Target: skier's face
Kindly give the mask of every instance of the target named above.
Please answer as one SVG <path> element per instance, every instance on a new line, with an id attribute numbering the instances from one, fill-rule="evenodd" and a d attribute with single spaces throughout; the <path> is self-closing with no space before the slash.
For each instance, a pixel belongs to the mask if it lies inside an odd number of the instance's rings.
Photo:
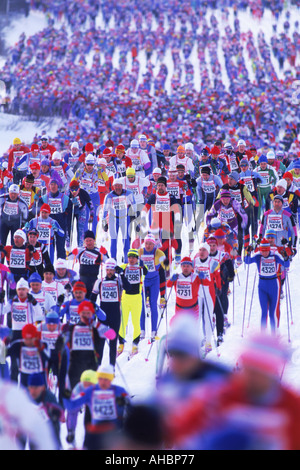
<path id="1" fill-rule="evenodd" d="M 13 201 L 17 200 L 18 196 L 18 194 L 14 192 L 9 192 L 9 198 Z"/>
<path id="2" fill-rule="evenodd" d="M 111 382 L 109 379 L 101 377 L 101 379 L 99 376 L 98 381 L 99 387 L 103 390 L 108 390 L 110 388 Z"/>
<path id="3" fill-rule="evenodd" d="M 138 263 L 138 258 L 134 256 L 129 256 L 128 259 L 128 263 L 131 267 L 132 266 Z"/>
<path id="4" fill-rule="evenodd" d="M 122 193 L 123 187 L 121 184 L 115 184 L 114 186 L 114 190 L 117 195 L 120 195 Z"/>
<path id="5" fill-rule="evenodd" d="M 283 195 L 285 193 L 285 189 L 284 187 L 279 185 L 279 186 L 276 187 L 277 191 L 277 192 L 279 195 Z"/>
<path id="6" fill-rule="evenodd" d="M 57 268 L 57 273 L 59 277 L 64 277 L 66 275 L 67 271 L 67 269 L 65 268 Z"/>
<path id="7" fill-rule="evenodd" d="M 50 332 L 55 332 L 57 330 L 58 326 L 57 324 L 53 323 L 47 323 L 46 326 L 47 326 L 47 330 Z"/>
<path id="8" fill-rule="evenodd" d="M 181 179 L 183 179 L 185 174 L 185 171 L 183 170 L 178 170 L 178 177 Z"/>
<path id="9" fill-rule="evenodd" d="M 217 249 L 218 246 L 216 242 L 212 241 L 210 241 L 209 244 L 210 248 L 210 252 L 213 253 L 215 253 Z"/>
<path id="10" fill-rule="evenodd" d="M 158 183 L 157 186 L 157 190 L 159 194 L 164 194 L 166 191 L 166 187 L 164 183 Z"/>
<path id="11" fill-rule="evenodd" d="M 41 213 L 41 216 L 42 219 L 47 219 L 49 215 L 49 213 L 45 211 L 41 211 L 40 215 Z"/>
<path id="12" fill-rule="evenodd" d="M 235 179 L 231 177 L 228 177 L 228 182 L 229 186 L 233 186 L 232 187 L 236 185 L 237 183 Z"/>
<path id="13" fill-rule="evenodd" d="M 268 164 L 266 162 L 262 162 L 260 165 L 260 166 L 263 171 L 266 170 Z"/>
<path id="14" fill-rule="evenodd" d="M 193 269 L 192 265 L 187 263 L 184 263 L 181 265 L 182 273 L 185 277 L 186 276 L 190 275 L 192 273 Z"/>
<path id="15" fill-rule="evenodd" d="M 204 181 L 208 181 L 210 177 L 210 174 L 204 173 L 203 174 L 202 172 L 201 177 Z"/>
<path id="16" fill-rule="evenodd" d="M 51 272 L 44 272 L 44 279 L 46 283 L 50 283 L 52 282 L 54 278 L 54 274 Z"/>
<path id="17" fill-rule="evenodd" d="M 31 288 L 34 293 L 39 293 L 41 289 L 41 283 L 37 282 L 31 282 L 30 285 Z"/>
<path id="18" fill-rule="evenodd" d="M 199 255 L 201 260 L 203 260 L 207 259 L 208 255 L 208 251 L 204 248 L 200 248 L 199 251 Z"/>
<path id="19" fill-rule="evenodd" d="M 34 246 L 36 245 L 37 241 L 37 237 L 34 233 L 30 233 L 29 235 L 28 233 L 28 240 L 29 244 L 30 244 Z"/>
<path id="20" fill-rule="evenodd" d="M 171 182 L 175 182 L 177 179 L 177 172 L 169 172 L 169 179 Z"/>
<path id="21" fill-rule="evenodd" d="M 77 290 L 73 291 L 73 292 L 75 300 L 80 302 L 84 300 L 85 298 L 85 292 L 81 290 Z"/>
<path id="22" fill-rule="evenodd" d="M 24 242 L 23 238 L 19 236 L 15 235 L 14 238 L 14 244 L 18 247 L 19 247 L 23 246 Z"/>
<path id="23" fill-rule="evenodd" d="M 273 207 L 276 212 L 278 212 L 282 209 L 282 205 L 283 205 L 281 201 L 279 199 L 275 199 L 273 202 Z"/>
<path id="24" fill-rule="evenodd" d="M 226 196 L 227 197 L 222 197 L 221 199 L 222 203 L 224 206 L 228 206 L 230 202 L 231 198 Z"/>
<path id="25" fill-rule="evenodd" d="M 150 251 L 149 252 L 153 250 L 155 245 L 153 242 L 149 241 L 145 241 L 145 247 L 146 251 Z"/>
<path id="26" fill-rule="evenodd" d="M 27 298 L 28 290 L 28 289 L 24 287 L 21 287 L 17 289 L 17 294 L 19 298 L 23 300 Z"/>
<path id="27" fill-rule="evenodd" d="M 112 278 L 114 276 L 115 272 L 115 270 L 110 268 L 106 268 L 106 274 L 108 278 Z"/>

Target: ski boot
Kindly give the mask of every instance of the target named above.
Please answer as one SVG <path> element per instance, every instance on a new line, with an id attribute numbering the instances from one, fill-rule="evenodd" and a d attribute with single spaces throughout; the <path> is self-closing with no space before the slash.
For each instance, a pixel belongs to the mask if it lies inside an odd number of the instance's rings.
<path id="1" fill-rule="evenodd" d="M 120 343 L 117 349 L 117 356 L 118 356 L 123 352 L 124 348 L 124 344 L 122 343 Z"/>

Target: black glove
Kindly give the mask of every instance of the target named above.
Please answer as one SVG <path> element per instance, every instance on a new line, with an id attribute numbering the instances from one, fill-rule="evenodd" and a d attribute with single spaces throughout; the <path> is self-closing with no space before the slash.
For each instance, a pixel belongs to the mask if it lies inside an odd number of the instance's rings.
<path id="1" fill-rule="evenodd" d="M 69 291 L 68 292 L 72 291 L 72 285 L 69 283 L 64 286 L 65 290 Z"/>
<path id="2" fill-rule="evenodd" d="M 123 274 L 124 272 L 124 271 L 121 267 L 117 266 L 115 268 L 115 272 L 118 274 Z"/>
<path id="3" fill-rule="evenodd" d="M 124 406 L 126 403 L 126 398 L 122 396 L 118 396 L 120 397 L 116 397 L 116 404 L 119 406 Z"/>
<path id="4" fill-rule="evenodd" d="M 61 352 L 64 346 L 64 340 L 63 336 L 59 336 L 56 341 L 55 346 L 55 351 L 57 352 Z"/>
<path id="5" fill-rule="evenodd" d="M 281 240 L 281 244 L 284 245 L 288 244 L 288 240 L 286 238 L 282 238 Z"/>
<path id="6" fill-rule="evenodd" d="M 64 294 L 62 294 L 58 296 L 57 301 L 57 305 L 60 306 L 63 304 L 64 300 Z"/>
<path id="7" fill-rule="evenodd" d="M 34 245 L 28 244 L 27 247 L 30 252 L 33 253 L 35 249 L 33 246 Z"/>
<path id="8" fill-rule="evenodd" d="M 66 389 L 63 391 L 63 398 L 70 399 L 72 394 L 72 390 Z"/>
<path id="9" fill-rule="evenodd" d="M 3 291 L 0 291 L 0 302 L 1 304 L 4 303 L 5 295 L 5 291 L 1 290 Z"/>
<path id="10" fill-rule="evenodd" d="M 109 224 L 105 223 L 104 222 L 103 227 L 104 232 L 108 232 L 108 225 Z"/>
<path id="11" fill-rule="evenodd" d="M 141 229 L 140 228 L 140 224 L 137 224 L 136 228 L 136 232 L 139 233 Z"/>
<path id="12" fill-rule="evenodd" d="M 197 183 L 195 179 L 193 177 L 191 180 L 191 185 L 194 189 L 195 188 L 197 187 Z"/>
<path id="13" fill-rule="evenodd" d="M 37 301 L 32 295 L 33 294 L 28 293 L 27 296 L 28 303 L 29 301 L 33 306 L 37 305 L 38 302 Z"/>
<path id="14" fill-rule="evenodd" d="M 249 245 L 249 246 L 245 248 L 245 251 L 250 254 L 253 250 L 253 246 L 251 245 Z"/>

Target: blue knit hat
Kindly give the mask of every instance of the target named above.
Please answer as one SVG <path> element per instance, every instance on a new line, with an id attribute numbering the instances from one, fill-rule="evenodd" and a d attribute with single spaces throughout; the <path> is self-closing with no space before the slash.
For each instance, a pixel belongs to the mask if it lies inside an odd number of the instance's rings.
<path id="1" fill-rule="evenodd" d="M 29 277 L 28 281 L 29 285 L 31 282 L 35 282 L 42 283 L 42 279 L 40 275 L 36 272 L 34 273 Z"/>
<path id="2" fill-rule="evenodd" d="M 268 163 L 267 157 L 265 155 L 261 155 L 261 157 L 259 159 L 259 164 L 264 162 L 267 163 Z"/>
<path id="3" fill-rule="evenodd" d="M 44 373 L 33 373 L 28 376 L 28 379 L 27 386 L 40 386 L 45 385 L 45 378 Z"/>

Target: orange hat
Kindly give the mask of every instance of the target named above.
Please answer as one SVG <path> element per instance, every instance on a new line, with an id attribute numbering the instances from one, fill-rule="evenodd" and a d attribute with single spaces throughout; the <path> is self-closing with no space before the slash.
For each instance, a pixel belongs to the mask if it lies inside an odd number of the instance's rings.
<path id="1" fill-rule="evenodd" d="M 288 171 L 289 172 L 285 172 L 283 176 L 283 179 L 286 179 L 287 178 L 293 181 L 293 175 L 292 173 Z"/>
<path id="2" fill-rule="evenodd" d="M 178 152 L 176 153 L 181 152 L 185 153 L 185 148 L 184 147 L 180 145 L 181 146 L 178 146 L 177 151 Z"/>

